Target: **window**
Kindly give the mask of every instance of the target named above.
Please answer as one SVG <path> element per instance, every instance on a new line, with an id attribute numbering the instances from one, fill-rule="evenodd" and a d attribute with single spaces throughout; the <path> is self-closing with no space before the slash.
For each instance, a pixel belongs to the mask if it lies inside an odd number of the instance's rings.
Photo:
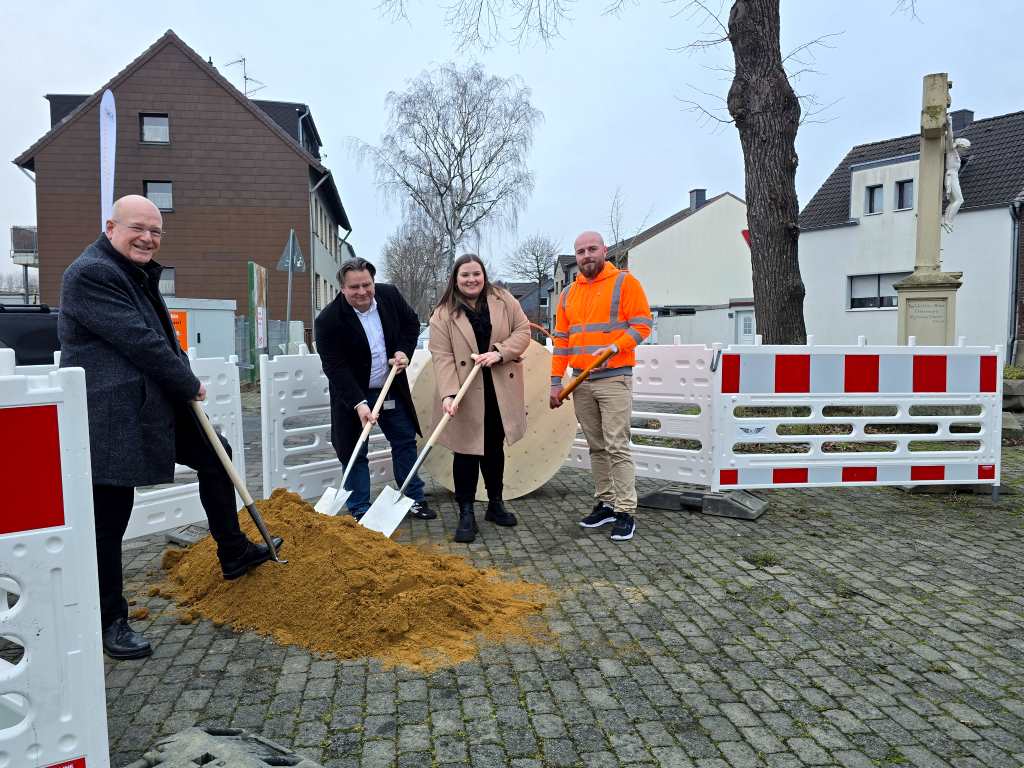
<path id="1" fill-rule="evenodd" d="M 144 181 L 144 195 L 156 205 L 161 210 L 168 211 L 173 209 L 172 183 L 169 181 Z"/>
<path id="2" fill-rule="evenodd" d="M 140 114 L 140 140 L 145 143 L 170 143 L 169 130 L 169 119 L 167 114 Z"/>
<path id="3" fill-rule="evenodd" d="M 176 275 L 174 267 L 164 267 L 159 282 L 159 291 L 161 295 L 173 297 L 176 295 Z"/>
<path id="4" fill-rule="evenodd" d="M 866 187 L 865 210 L 865 214 L 872 214 L 881 213 L 883 206 L 883 189 L 882 185 L 875 185 Z"/>
<path id="5" fill-rule="evenodd" d="M 750 315 L 745 315 L 742 319 L 742 334 L 747 336 L 753 335 L 753 317 Z"/>
<path id="6" fill-rule="evenodd" d="M 911 273 L 905 272 L 854 276 L 849 277 L 850 309 L 864 309 L 895 308 L 897 304 L 897 292 L 893 286 Z"/>
<path id="7" fill-rule="evenodd" d="M 542 308 L 547 308 L 549 305 L 549 299 L 546 295 L 540 297 L 539 302 L 539 306 Z"/>
<path id="8" fill-rule="evenodd" d="M 913 180 L 905 180 L 896 182 L 896 210 L 905 210 L 913 208 L 913 194 L 914 184 Z"/>

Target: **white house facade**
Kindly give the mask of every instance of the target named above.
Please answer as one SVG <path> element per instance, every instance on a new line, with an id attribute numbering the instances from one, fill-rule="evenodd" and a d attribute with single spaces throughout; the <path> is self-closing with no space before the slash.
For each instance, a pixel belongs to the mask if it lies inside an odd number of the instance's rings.
<path id="1" fill-rule="evenodd" d="M 808 333 L 819 343 L 838 344 L 854 343 L 861 334 L 874 344 L 897 344 L 897 295 L 892 285 L 912 272 L 915 258 L 919 136 L 913 135 L 854 147 L 802 211 L 799 247 L 801 273 L 807 290 L 804 311 Z M 1022 256 L 1019 215 L 1024 198 L 1024 112 L 975 121 L 971 112 L 962 110 L 953 114 L 955 134 L 972 141 L 959 177 L 965 202 L 953 222 L 953 231 L 941 235 L 941 268 L 947 272 L 963 272 L 963 284 L 957 295 L 957 334 L 972 344 L 1002 344 L 1012 348 L 1018 336 L 1019 266 Z"/>
<path id="2" fill-rule="evenodd" d="M 706 200 L 704 189 L 691 190 L 689 207 L 610 249 L 609 257 L 626 266 L 643 286 L 657 322 L 650 343 L 670 343 L 678 335 L 682 343 L 753 343 L 756 331 L 753 308 L 750 251 L 743 233 L 747 229 L 746 204 L 729 192 Z"/>

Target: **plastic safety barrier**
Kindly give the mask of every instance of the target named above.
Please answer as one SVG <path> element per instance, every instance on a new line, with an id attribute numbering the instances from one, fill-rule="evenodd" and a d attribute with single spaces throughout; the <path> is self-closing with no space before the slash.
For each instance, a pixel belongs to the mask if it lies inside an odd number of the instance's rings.
<path id="1" fill-rule="evenodd" d="M 0 634 L 3 647 L 0 662 L 0 768 L 109 768 L 104 679 L 102 658 L 84 371 L 68 368 L 41 375 L 14 375 L 13 352 L 0 349 L 0 431 L 6 436 L 0 455 L 0 481 L 7 495 L 0 519 Z"/>
<path id="2" fill-rule="evenodd" d="M 330 442 L 330 403 L 328 383 L 319 355 L 309 353 L 307 345 L 300 345 L 299 355 L 260 356 L 261 404 L 261 427 L 263 454 L 263 487 L 265 497 L 275 488 L 285 488 L 307 499 L 319 497 L 327 487 L 335 483 L 340 475 L 340 466 Z M 368 449 L 371 482 L 385 483 L 393 480 L 389 446 L 380 432 L 371 434 Z M 407 374 L 411 384 L 429 356 L 425 350 L 415 350 Z"/>
<path id="3" fill-rule="evenodd" d="M 724 349 L 717 375 L 715 430 L 715 462 L 714 489 L 865 485 L 997 484 L 1000 476 L 1002 352 L 1000 347 L 966 347 L 867 346 L 863 339 L 858 346 L 743 346 Z"/>
<path id="4" fill-rule="evenodd" d="M 194 351 L 190 351 L 189 358 L 193 372 L 207 387 L 207 396 L 204 407 L 213 424 L 228 440 L 232 448 L 233 463 L 241 476 L 245 476 L 243 425 L 241 412 L 240 383 L 236 356 L 226 358 L 196 358 Z M 198 482 L 177 482 L 176 484 L 154 489 L 137 490 L 131 519 L 124 538 L 130 539 L 153 534 L 205 520 L 205 514 L 198 495 Z M 17 366 L 14 372 L 21 375 L 39 375 L 58 370 L 60 352 L 57 351 L 53 365 Z M 175 476 L 179 481 L 192 473 L 189 468 L 178 465 L 175 469 Z"/>

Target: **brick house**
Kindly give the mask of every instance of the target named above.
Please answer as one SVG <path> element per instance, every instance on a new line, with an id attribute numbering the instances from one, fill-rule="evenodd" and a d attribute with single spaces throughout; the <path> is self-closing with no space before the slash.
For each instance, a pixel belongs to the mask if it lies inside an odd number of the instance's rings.
<path id="1" fill-rule="evenodd" d="M 312 315 L 337 293 L 336 268 L 349 250 L 338 233 L 352 230 L 332 174 L 320 161 L 320 138 L 308 108 L 303 103 L 251 101 L 170 30 L 92 95 L 49 95 L 51 129 L 13 161 L 16 165 L 35 174 L 41 301 L 57 305 L 62 272 L 99 232 L 99 102 L 106 88 L 114 93 L 117 115 L 114 199 L 127 194 L 145 194 L 162 208 L 166 234 L 158 260 L 174 270 L 163 283 L 178 297 L 236 300 L 239 315 L 248 313 L 247 261 L 255 261 L 269 269 L 269 314 L 272 319 L 285 319 L 286 276 L 275 269 L 292 228 L 298 237 L 308 272 L 294 276 L 293 317 L 311 325 Z M 310 236 L 316 243 L 310 269 Z"/>

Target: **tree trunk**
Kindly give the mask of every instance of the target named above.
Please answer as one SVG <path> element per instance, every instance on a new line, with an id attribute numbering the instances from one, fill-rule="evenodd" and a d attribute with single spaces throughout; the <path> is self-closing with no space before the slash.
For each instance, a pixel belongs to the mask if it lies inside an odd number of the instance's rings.
<path id="1" fill-rule="evenodd" d="M 729 16 L 729 37 L 735 58 L 735 76 L 728 95 L 728 109 L 739 131 L 745 164 L 745 185 L 757 330 L 767 344 L 802 344 L 806 342 L 806 328 L 803 313 L 804 289 L 798 262 L 798 207 L 795 176 L 798 161 L 795 143 L 801 112 L 799 102 L 788 80 L 783 64 L 780 45 L 780 0 L 735 0 Z"/>

